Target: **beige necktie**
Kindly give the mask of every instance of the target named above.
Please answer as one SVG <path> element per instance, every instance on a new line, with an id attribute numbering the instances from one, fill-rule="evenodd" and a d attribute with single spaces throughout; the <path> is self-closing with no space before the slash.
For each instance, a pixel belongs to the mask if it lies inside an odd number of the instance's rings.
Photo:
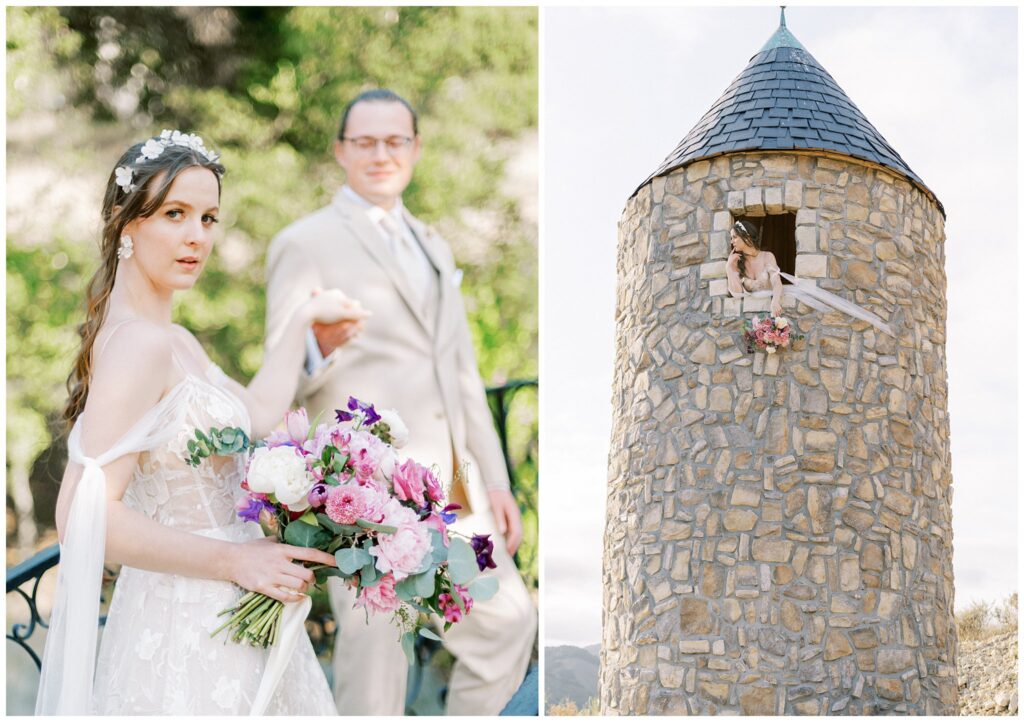
<path id="1" fill-rule="evenodd" d="M 396 263 L 418 299 L 422 299 L 424 288 L 422 267 L 417 254 L 406 235 L 392 216 L 385 214 L 379 220 L 380 225 L 385 232 L 389 241 L 389 247 Z"/>

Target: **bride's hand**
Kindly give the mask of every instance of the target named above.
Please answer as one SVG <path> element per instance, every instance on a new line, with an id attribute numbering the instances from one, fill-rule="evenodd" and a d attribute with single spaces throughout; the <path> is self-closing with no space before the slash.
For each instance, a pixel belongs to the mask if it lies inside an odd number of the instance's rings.
<path id="1" fill-rule="evenodd" d="M 229 561 L 228 579 L 242 588 L 260 593 L 285 603 L 297 601 L 315 579 L 314 571 L 293 562 L 293 560 L 305 561 L 336 567 L 335 557 L 322 551 L 280 543 L 271 538 L 267 537 L 233 545 Z"/>
<path id="2" fill-rule="evenodd" d="M 358 319 L 344 318 L 335 322 L 328 322 L 318 319 L 312 323 L 312 329 L 316 338 L 321 354 L 326 357 L 335 349 L 345 344 L 364 329 L 364 318 L 371 314 L 364 310 L 358 302 L 346 298 L 346 302 L 364 315 Z M 313 291 L 313 298 L 326 293 L 318 288 Z"/>
<path id="3" fill-rule="evenodd" d="M 783 312 L 781 304 L 777 302 L 773 302 L 771 306 L 771 313 L 773 317 L 778 317 L 783 315 Z"/>
<path id="4" fill-rule="evenodd" d="M 727 260 L 727 269 L 733 270 L 738 272 L 739 266 L 740 255 L 737 251 L 732 251 L 729 256 Z"/>
<path id="5" fill-rule="evenodd" d="M 304 309 L 310 322 L 322 324 L 332 324 L 345 321 L 352 322 L 363 321 L 372 314 L 362 307 L 359 302 L 346 296 L 340 289 L 331 289 L 323 290 L 315 289 L 310 299 L 305 302 Z"/>

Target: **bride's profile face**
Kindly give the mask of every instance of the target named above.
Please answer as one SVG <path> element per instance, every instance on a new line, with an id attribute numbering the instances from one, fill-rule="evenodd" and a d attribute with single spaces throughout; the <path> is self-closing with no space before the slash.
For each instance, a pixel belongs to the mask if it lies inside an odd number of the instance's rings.
<path id="1" fill-rule="evenodd" d="M 749 255 L 755 254 L 758 250 L 747 242 L 733 229 L 730 232 L 731 245 L 735 251 Z"/>
<path id="2" fill-rule="evenodd" d="M 133 244 L 133 256 L 120 262 L 131 264 L 155 288 L 163 290 L 183 290 L 191 288 L 198 278 L 212 249 L 214 238 L 214 229 L 219 213 L 219 186 L 213 171 L 198 166 L 182 170 L 174 180 L 162 204 L 151 216 L 135 218 L 125 226 L 124 232 L 131 236 Z M 158 174 L 150 185 L 151 190 L 159 187 L 163 176 Z"/>

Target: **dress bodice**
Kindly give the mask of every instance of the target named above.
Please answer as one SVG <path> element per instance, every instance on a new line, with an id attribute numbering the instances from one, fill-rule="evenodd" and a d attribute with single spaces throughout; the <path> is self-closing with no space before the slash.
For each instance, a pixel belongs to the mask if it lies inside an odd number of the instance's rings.
<path id="1" fill-rule="evenodd" d="M 173 435 L 164 443 L 140 453 L 138 464 L 124 494 L 125 503 L 164 525 L 187 530 L 213 529 L 237 523 L 235 504 L 241 492 L 240 486 L 245 470 L 244 455 L 209 458 L 196 467 L 188 466 L 188 441 L 195 439 L 195 429 L 207 431 L 212 427 L 237 426 L 250 433 L 250 420 L 244 405 L 222 385 L 223 373 L 216 365 L 210 365 L 205 379 L 189 373 L 169 392 L 168 418 L 175 427 Z"/>
<path id="2" fill-rule="evenodd" d="M 751 278 L 744 275 L 741 280 L 744 290 L 749 292 L 753 292 L 772 289 L 772 284 L 771 277 L 773 273 L 778 273 L 779 269 L 773 266 L 766 266 L 757 277 Z"/>

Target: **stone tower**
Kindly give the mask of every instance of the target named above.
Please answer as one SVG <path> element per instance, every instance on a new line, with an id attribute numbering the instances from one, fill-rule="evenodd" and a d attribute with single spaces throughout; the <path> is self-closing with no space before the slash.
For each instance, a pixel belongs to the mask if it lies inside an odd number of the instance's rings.
<path id="1" fill-rule="evenodd" d="M 628 200 L 619 227 L 616 355 L 604 562 L 604 622 L 600 680 L 603 714 L 957 714 L 957 694 L 945 325 L 944 210 L 938 200 L 786 27 L 784 15 L 780 27 L 657 171 Z M 738 217 L 757 223 L 781 267 L 884 318 L 896 338 L 838 312 L 823 313 L 786 298 L 785 314 L 806 338 L 775 354 L 744 352 L 743 320 L 768 309 L 768 299 L 730 298 L 724 277 L 730 227 Z"/>

